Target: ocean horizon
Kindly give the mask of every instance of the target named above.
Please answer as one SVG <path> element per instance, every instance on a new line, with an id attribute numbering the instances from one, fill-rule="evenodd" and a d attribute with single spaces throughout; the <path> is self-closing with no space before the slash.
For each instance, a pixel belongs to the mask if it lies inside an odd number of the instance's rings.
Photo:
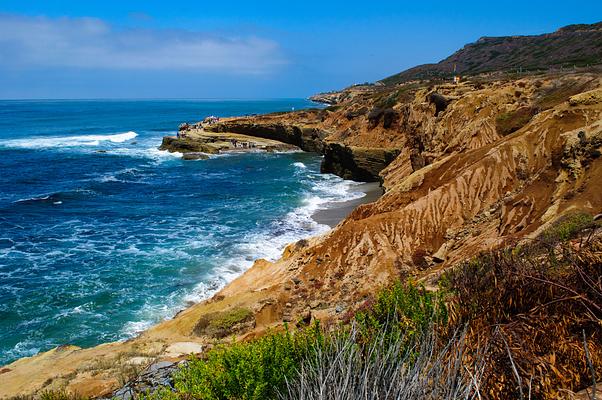
<path id="1" fill-rule="evenodd" d="M 0 365 L 64 344 L 87 346 L 131 338 L 154 324 L 171 317 L 188 305 L 206 299 L 252 265 L 256 258 L 277 259 L 286 244 L 329 230 L 310 218 L 315 211 L 330 204 L 364 196 L 355 183 L 320 171 L 321 155 L 301 152 L 212 155 L 207 161 L 182 161 L 179 154 L 157 150 L 163 136 L 175 134 L 178 124 L 202 120 L 206 115 L 231 116 L 309 108 L 315 104 L 305 99 L 265 99 L 253 100 L 143 99 L 31 100 L 0 100 L 0 300 Z"/>

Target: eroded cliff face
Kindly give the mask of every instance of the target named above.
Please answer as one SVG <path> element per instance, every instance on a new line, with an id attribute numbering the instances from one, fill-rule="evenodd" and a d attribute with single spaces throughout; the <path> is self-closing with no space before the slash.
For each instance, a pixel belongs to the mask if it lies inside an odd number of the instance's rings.
<path id="1" fill-rule="evenodd" d="M 286 320 L 296 321 L 311 313 L 314 317 L 338 319 L 346 311 L 353 309 L 379 285 L 401 276 L 412 275 L 429 283 L 434 282 L 442 269 L 481 251 L 534 236 L 557 217 L 570 210 L 582 210 L 596 215 L 602 211 L 602 162 L 599 157 L 602 133 L 602 102 L 593 99 L 600 95 L 600 78 L 590 76 L 567 76 L 553 80 L 526 79 L 521 81 L 492 84 L 484 88 L 469 90 L 453 87 L 437 88 L 450 102 L 436 117 L 433 105 L 421 100 L 428 97 L 428 89 L 419 89 L 413 102 L 393 106 L 398 118 L 390 130 L 366 131 L 346 142 L 365 143 L 372 134 L 394 144 L 394 138 L 404 144 L 398 157 L 381 172 L 386 190 L 385 195 L 376 202 L 358 207 L 351 215 L 325 236 L 290 246 L 282 259 L 272 264 L 261 261 L 261 268 L 253 268 L 222 291 L 223 296 L 235 296 L 242 286 L 257 293 L 265 293 L 270 300 L 259 313 L 268 308 L 276 323 Z M 523 107 L 536 108 L 528 120 L 523 119 L 516 131 L 502 136 L 499 131 L 505 118 Z M 586 90 L 584 94 L 570 97 L 577 90 Z"/>
<path id="2" fill-rule="evenodd" d="M 470 83 L 457 86 L 416 84 L 358 94 L 329 109 L 244 118 L 233 118 L 216 125 L 214 129 L 279 140 L 324 153 L 336 147 L 331 168 L 341 175 L 371 168 L 381 178 L 386 192 L 378 201 L 360 206 L 328 234 L 288 245 L 280 261 L 257 260 L 254 266 L 208 301 L 195 305 L 130 341 L 100 346 L 91 349 L 63 348 L 15 362 L 0 371 L 0 397 L 63 385 L 86 394 L 100 394 L 116 386 L 119 368 L 108 361 L 145 357 L 175 359 L 185 356 L 168 351 L 174 343 L 210 343 L 225 333 L 209 329 L 211 318 L 233 314 L 243 316 L 232 325 L 230 332 L 242 339 L 256 336 L 268 329 L 281 327 L 283 322 L 305 324 L 313 320 L 338 321 L 357 308 L 380 286 L 400 277 L 412 276 L 433 287 L 443 269 L 485 250 L 537 236 L 541 230 L 565 213 L 576 209 L 596 215 L 602 213 L 602 77 L 580 73 L 576 75 L 532 77 L 514 81 Z M 365 151 L 367 161 L 361 168 L 349 167 L 350 162 L 358 164 L 360 151 Z"/>

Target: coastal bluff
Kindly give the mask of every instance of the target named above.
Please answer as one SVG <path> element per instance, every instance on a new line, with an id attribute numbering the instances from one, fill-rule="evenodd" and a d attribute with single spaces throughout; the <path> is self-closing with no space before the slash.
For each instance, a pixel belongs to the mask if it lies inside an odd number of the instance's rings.
<path id="1" fill-rule="evenodd" d="M 83 349 L 73 346 L 63 346 L 0 368 L 0 398 L 62 388 L 85 395 L 109 396 L 120 386 L 119 377 L 129 366 L 138 365 L 141 369 L 158 361 L 178 362 L 222 340 L 247 340 L 288 325 L 301 327 L 316 320 L 336 324 L 365 304 L 379 287 L 400 278 L 411 278 L 433 289 L 444 271 L 485 251 L 531 240 L 565 216 L 577 212 L 602 217 L 602 75 L 593 72 L 542 74 L 510 78 L 494 76 L 457 83 L 412 82 L 353 93 L 329 108 L 246 117 L 227 118 L 209 126 L 185 128 L 183 139 L 165 139 L 162 149 L 185 152 L 220 152 L 226 148 L 205 148 L 212 137 L 229 149 L 235 134 L 247 142 L 268 140 L 324 155 L 323 170 L 351 179 L 381 182 L 386 193 L 375 202 L 361 205 L 326 234 L 289 244 L 278 261 L 259 260 L 212 298 L 192 306 L 130 340 Z M 541 354 L 543 364 L 552 354 Z"/>
<path id="2" fill-rule="evenodd" d="M 324 158 L 321 167 L 321 172 L 335 174 L 345 179 L 366 182 L 379 182 L 381 178 L 379 174 L 399 153 L 399 149 L 367 145 L 361 146 L 348 145 L 338 140 L 329 140 L 331 133 L 328 127 L 322 125 L 324 110 L 306 110 L 295 113 L 277 113 L 251 117 L 241 117 L 225 118 L 216 123 L 208 124 L 181 124 L 178 137 L 169 136 L 164 138 L 159 149 L 174 152 L 203 152 L 212 154 L 236 151 L 288 151 L 296 149 L 322 154 Z M 231 145 L 233 141 L 241 145 L 235 148 Z"/>

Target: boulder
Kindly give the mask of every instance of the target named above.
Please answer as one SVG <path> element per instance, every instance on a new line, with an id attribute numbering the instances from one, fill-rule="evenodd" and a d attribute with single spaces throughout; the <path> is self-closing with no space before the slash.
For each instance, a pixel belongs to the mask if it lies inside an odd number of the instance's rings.
<path id="1" fill-rule="evenodd" d="M 182 159 L 185 160 L 205 160 L 209 158 L 207 154 L 199 152 L 187 152 L 182 155 Z"/>
<path id="2" fill-rule="evenodd" d="M 436 263 L 441 263 L 445 261 L 449 248 L 451 247 L 449 242 L 445 242 L 432 256 L 432 260 Z"/>
<path id="3" fill-rule="evenodd" d="M 139 376 L 125 385 L 121 388 L 113 392 L 112 399 L 123 400 L 130 400 L 139 397 L 140 394 L 152 394 L 163 388 L 173 389 L 173 375 L 179 368 L 187 363 L 185 360 L 179 363 L 174 363 L 166 361 L 161 361 L 148 366 Z"/>
<path id="4" fill-rule="evenodd" d="M 168 357 L 179 357 L 184 355 L 195 354 L 199 354 L 203 352 L 203 347 L 201 344 L 194 342 L 176 342 L 168 346 L 165 351 L 165 355 Z"/>

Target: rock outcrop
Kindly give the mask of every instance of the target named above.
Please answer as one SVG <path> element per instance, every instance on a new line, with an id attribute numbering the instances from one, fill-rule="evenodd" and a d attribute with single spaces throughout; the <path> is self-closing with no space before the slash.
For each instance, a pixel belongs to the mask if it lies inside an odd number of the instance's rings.
<path id="1" fill-rule="evenodd" d="M 209 132 L 230 133 L 235 133 L 260 138 L 278 141 L 296 146 L 305 151 L 321 153 L 323 149 L 323 140 L 328 134 L 315 127 L 293 124 L 289 124 L 285 122 L 275 122 L 264 121 L 260 116 L 259 118 L 227 119 L 221 122 L 206 127 L 205 130 Z"/>
<path id="2" fill-rule="evenodd" d="M 180 367 L 186 364 L 186 360 L 177 363 L 166 361 L 162 361 L 149 366 L 134 379 L 127 383 L 122 387 L 114 392 L 106 399 L 119 400 L 132 400 L 140 397 L 140 395 L 150 395 L 154 394 L 158 391 L 168 389 L 174 389 L 173 375 Z"/>
<path id="3" fill-rule="evenodd" d="M 380 180 L 379 173 L 394 160 L 399 153 L 399 150 L 393 149 L 365 148 L 348 146 L 337 143 L 330 143 L 326 142 L 323 148 L 324 159 L 321 165 L 321 172 L 326 173 L 333 173 L 345 179 L 349 179 L 357 181 L 370 182 Z"/>
<path id="4" fill-rule="evenodd" d="M 397 156 L 399 150 L 376 147 L 350 146 L 326 139 L 331 135 L 328 129 L 322 129 L 320 119 L 328 112 L 318 111 L 304 111 L 297 113 L 292 113 L 288 115 L 278 114 L 272 114 L 264 116 L 237 118 L 227 118 L 217 123 L 205 126 L 198 125 L 186 125 L 183 138 L 165 137 L 160 149 L 187 153 L 201 151 L 209 153 L 215 153 L 224 150 L 216 147 L 216 143 L 207 141 L 208 136 L 213 139 L 217 136 L 231 137 L 238 135 L 242 137 L 263 139 L 291 145 L 306 151 L 319 153 L 324 155 L 324 160 L 321 168 L 323 172 L 333 173 L 347 179 L 369 182 L 380 181 L 379 173 Z"/>
<path id="5" fill-rule="evenodd" d="M 178 136 L 168 136 L 163 138 L 162 143 L 159 149 L 164 150 L 183 153 L 183 159 L 188 160 L 195 160 L 207 158 L 206 154 L 213 154 L 229 152 L 262 151 L 268 152 L 298 150 L 296 146 L 279 141 L 234 133 L 221 133 L 208 131 L 199 126 L 193 127 L 187 125 L 180 129 Z"/>

